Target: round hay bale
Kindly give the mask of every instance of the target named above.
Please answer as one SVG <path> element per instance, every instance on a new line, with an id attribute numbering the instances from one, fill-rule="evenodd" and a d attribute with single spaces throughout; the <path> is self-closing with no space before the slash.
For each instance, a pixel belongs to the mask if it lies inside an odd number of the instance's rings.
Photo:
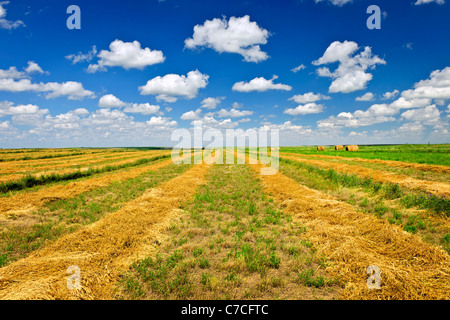
<path id="1" fill-rule="evenodd" d="M 324 151 L 325 149 L 325 147 L 323 146 L 318 146 L 317 149 L 317 151 Z"/>
<path id="2" fill-rule="evenodd" d="M 336 145 L 335 148 L 336 151 L 343 150 L 344 146 L 343 148 L 343 145 Z"/>
<path id="3" fill-rule="evenodd" d="M 360 148 L 356 145 L 349 145 L 347 146 L 346 147 L 346 151 L 358 151 L 359 149 Z"/>

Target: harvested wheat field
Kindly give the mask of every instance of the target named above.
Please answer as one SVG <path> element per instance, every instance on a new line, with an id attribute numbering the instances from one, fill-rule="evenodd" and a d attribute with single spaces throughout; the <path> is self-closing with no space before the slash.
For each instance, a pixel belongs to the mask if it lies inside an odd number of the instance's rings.
<path id="1" fill-rule="evenodd" d="M 347 158 L 340 156 L 313 155 L 309 154 L 301 154 L 301 157 L 308 157 L 328 159 L 337 160 L 342 160 L 367 163 L 383 164 L 389 166 L 395 167 L 410 168 L 418 170 L 429 171 L 434 171 L 440 173 L 445 173 L 450 174 L 450 167 L 446 166 L 438 165 L 434 165 L 415 163 L 411 163 L 399 161 L 382 160 L 376 159 L 352 158 Z M 300 156 L 300 154 L 290 153 L 284 153 L 283 151 L 283 155 L 290 156 Z M 341 146 L 336 146 L 334 150 L 341 150 L 344 148 Z"/>
<path id="2" fill-rule="evenodd" d="M 349 165 L 344 163 L 337 163 L 318 160 L 304 159 L 304 158 L 289 156 L 284 156 L 284 158 L 291 160 L 300 161 L 309 164 L 329 169 L 333 169 L 339 172 L 343 172 L 351 174 L 355 174 L 364 177 L 371 178 L 377 181 L 383 182 L 387 182 L 400 185 L 406 188 L 422 190 L 439 196 L 450 197 L 450 184 L 438 182 L 414 179 L 404 175 L 400 175 L 389 172 L 371 169 L 360 166 L 356 164 Z"/>
<path id="3" fill-rule="evenodd" d="M 400 227 L 391 225 L 387 222 L 357 211 L 350 205 L 337 200 L 332 197 L 300 185 L 288 177 L 279 173 L 275 175 L 262 176 L 263 185 L 265 189 L 285 211 L 290 213 L 307 227 L 306 235 L 317 247 L 319 252 L 328 258 L 330 265 L 327 269 L 330 275 L 345 281 L 346 285 L 341 294 L 341 298 L 348 299 L 450 299 L 450 256 L 443 250 L 425 243 L 415 236 L 403 231 Z M 365 282 L 367 278 L 366 270 L 371 264 L 380 267 L 383 286 L 378 290 L 372 290 L 368 288 Z M 254 164 L 255 171 L 260 171 L 260 166 Z"/>
<path id="4" fill-rule="evenodd" d="M 62 162 L 59 158 L 29 160 L 16 160 L 21 173 L 36 172 L 33 178 L 4 181 L 0 202 L 0 299 L 33 299 L 218 300 L 276 300 L 446 300 L 450 298 L 450 220 L 448 171 L 425 170 L 429 164 L 399 163 L 393 160 L 371 159 L 329 155 L 329 151 L 310 150 L 321 154 L 302 153 L 292 148 L 281 148 L 279 157 L 271 159 L 279 166 L 258 163 L 258 150 L 193 150 L 181 156 L 181 164 L 172 160 L 170 150 L 141 150 L 99 149 L 97 153 L 74 149 L 69 152 L 79 154 Z M 207 157 L 200 163 L 193 163 L 194 155 Z M 86 169 L 74 174 L 74 164 Z M 433 176 L 422 176 L 418 171 L 422 168 Z M 49 170 L 53 175 L 37 174 Z M 55 149 L 47 153 L 58 154 Z"/>
<path id="5" fill-rule="evenodd" d="M 24 259 L 5 267 L 0 270 L 0 299 L 107 299 L 113 296 L 116 281 L 119 274 L 145 251 L 151 243 L 159 241 L 161 230 L 168 228 L 171 219 L 177 216 L 181 204 L 193 196 L 199 184 L 203 182 L 204 176 L 208 169 L 208 165 L 202 164 L 194 167 L 178 177 L 164 183 L 157 188 L 147 190 L 142 196 L 130 202 L 122 209 L 105 217 L 98 222 L 60 239 Z M 70 290 L 64 280 L 68 277 L 66 271 L 69 265 L 75 265 L 84 272 L 81 281 L 81 288 L 77 290 Z"/>

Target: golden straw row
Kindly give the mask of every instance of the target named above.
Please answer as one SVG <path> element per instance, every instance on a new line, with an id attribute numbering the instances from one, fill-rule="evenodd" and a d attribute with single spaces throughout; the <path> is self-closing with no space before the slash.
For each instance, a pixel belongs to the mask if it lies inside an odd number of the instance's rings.
<path id="1" fill-rule="evenodd" d="M 445 173 L 450 174 L 450 167 L 441 165 L 422 164 L 416 163 L 411 163 L 391 160 L 371 159 L 344 157 L 339 156 L 317 155 L 305 154 L 291 153 L 281 152 L 280 155 L 310 157 L 328 159 L 342 160 L 358 162 L 364 162 L 368 163 L 381 164 L 394 167 L 408 168 L 417 170 L 428 171 L 432 171 L 440 173 Z"/>
<path id="2" fill-rule="evenodd" d="M 358 211 L 349 204 L 337 200 L 333 197 L 304 186 L 278 172 L 273 175 L 260 175 L 265 190 L 286 213 L 290 213 L 307 228 L 306 235 L 318 250 L 318 254 L 323 254 L 331 265 L 326 269 L 331 277 L 345 281 L 346 285 L 341 294 L 341 299 L 450 299 L 450 256 L 443 250 L 423 242 L 418 236 L 405 232 L 399 226 L 390 224 L 386 221 Z M 373 269 L 379 268 L 379 289 L 368 286 L 367 281 L 369 277 L 368 266 L 377 266 Z M 251 165 L 258 175 L 262 165 Z M 370 285 L 378 283 L 370 281 Z"/>
<path id="3" fill-rule="evenodd" d="M 40 160 L 32 158 L 37 158 L 44 156 L 58 156 L 66 154 L 69 156 L 71 154 L 77 154 L 81 153 L 86 154 L 92 154 L 102 152 L 104 152 L 108 149 L 85 149 L 67 150 L 61 149 L 57 151 L 51 151 L 45 149 L 42 151 L 37 152 L 19 153 L 11 153 L 5 152 L 0 155 L 0 159 L 11 161 L 21 161 Z M 12 160 L 15 159 L 19 159 L 25 157 L 29 157 L 32 159 L 26 160 Z M 52 157 L 48 159 L 53 159 Z"/>
<path id="4" fill-rule="evenodd" d="M 2 182 L 18 180 L 28 175 L 33 175 L 31 176 L 38 177 L 43 175 L 56 174 L 62 174 L 80 171 L 85 171 L 89 169 L 101 169 L 108 166 L 114 166 L 121 165 L 134 162 L 140 159 L 144 158 L 170 154 L 167 150 L 163 152 L 159 152 L 135 155 L 128 157 L 120 157 L 115 159 L 111 162 L 95 166 L 91 166 L 77 167 L 76 168 L 70 167 L 70 164 L 65 166 L 61 164 L 61 169 L 57 170 L 48 170 L 58 168 L 58 166 L 49 166 L 45 168 L 41 168 L 42 170 L 32 173 L 22 173 L 12 174 L 0 175 L 0 182 Z M 93 163 L 99 163 L 105 162 L 105 159 L 92 160 Z M 88 164 L 88 162 L 83 162 L 83 165 Z"/>
<path id="5" fill-rule="evenodd" d="M 354 165 L 350 165 L 342 163 L 335 163 L 319 160 L 303 159 L 298 156 L 282 156 L 282 158 L 305 163 L 328 169 L 333 169 L 337 171 L 352 174 L 356 174 L 363 177 L 371 178 L 376 181 L 383 182 L 394 183 L 409 189 L 415 189 L 424 191 L 440 196 L 450 197 L 450 184 L 441 182 L 420 180 L 418 179 L 412 178 L 406 175 L 396 174 L 385 171 L 372 169 Z"/>
<path id="6" fill-rule="evenodd" d="M 21 215 L 26 214 L 47 203 L 53 201 L 70 198 L 98 187 L 105 187 L 116 181 L 122 181 L 135 178 L 144 173 L 153 170 L 157 170 L 173 163 L 171 158 L 152 164 L 148 164 L 140 167 L 136 167 L 120 172 L 111 172 L 107 174 L 78 181 L 71 182 L 67 184 L 60 184 L 49 187 L 42 188 L 36 191 L 20 193 L 6 197 L 0 197 L 0 215 Z M 192 155 L 186 155 L 185 157 L 189 157 Z"/>
<path id="7" fill-rule="evenodd" d="M 127 270 L 133 261 L 150 253 L 151 244 L 160 240 L 162 232 L 170 226 L 170 222 L 179 214 L 181 205 L 193 197 L 199 185 L 205 183 L 205 176 L 210 166 L 204 163 L 196 165 L 178 177 L 163 183 L 158 187 L 147 190 L 142 196 L 128 203 L 120 210 L 110 214 L 93 224 L 61 238 L 26 258 L 0 269 L 0 299 L 65 299 L 109 299 L 113 298 L 115 286 L 119 279 L 120 273 Z M 78 270 L 80 277 L 80 288 L 68 286 L 68 279 L 71 275 L 66 272 L 71 265 L 73 270 Z"/>
<path id="8" fill-rule="evenodd" d="M 85 163 L 87 161 L 106 161 L 110 159 L 114 159 L 128 156 L 131 157 L 135 156 L 136 157 L 140 155 L 156 153 L 157 151 L 143 151 L 139 152 L 132 152 L 110 153 L 110 152 L 90 154 L 86 155 L 86 154 L 75 156 L 59 158 L 44 159 L 23 161 L 18 161 L 6 162 L 0 163 L 0 174 L 23 172 L 29 171 L 33 171 L 36 169 L 43 170 L 43 168 L 55 168 L 67 166 L 72 165 L 77 165 Z"/>

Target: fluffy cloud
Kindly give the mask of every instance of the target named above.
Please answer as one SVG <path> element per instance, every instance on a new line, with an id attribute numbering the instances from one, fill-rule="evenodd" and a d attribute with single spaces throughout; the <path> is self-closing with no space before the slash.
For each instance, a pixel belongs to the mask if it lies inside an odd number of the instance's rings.
<path id="1" fill-rule="evenodd" d="M 2 6 L 9 4 L 9 1 L 2 1 L 4 2 L 0 2 L 0 28 L 10 30 L 15 29 L 21 26 L 25 26 L 25 25 L 22 20 L 12 21 L 5 19 L 7 12 L 7 10 Z"/>
<path id="2" fill-rule="evenodd" d="M 7 101 L 2 101 L 4 102 L 0 102 L 0 117 L 11 115 L 12 116 L 31 114 L 36 114 L 43 115 L 49 113 L 48 109 L 41 109 L 36 105 L 29 104 L 27 105 L 22 105 L 14 106 L 14 103 Z"/>
<path id="3" fill-rule="evenodd" d="M 406 123 L 404 124 L 398 129 L 399 133 L 406 135 L 417 135 L 422 133 L 425 129 L 425 127 L 421 124 L 416 122 L 412 122 L 410 123 Z"/>
<path id="4" fill-rule="evenodd" d="M 180 119 L 185 120 L 190 120 L 190 121 L 199 119 L 201 114 L 201 110 L 199 109 L 195 110 L 197 111 L 190 111 L 183 113 Z"/>
<path id="5" fill-rule="evenodd" d="M 302 64 L 290 70 L 293 71 L 291 72 L 297 73 L 297 72 L 306 68 L 307 67 Z"/>
<path id="6" fill-rule="evenodd" d="M 356 101 L 370 101 L 374 100 L 374 94 L 370 92 L 368 92 L 362 96 L 358 97 L 355 98 Z"/>
<path id="7" fill-rule="evenodd" d="M 99 59 L 98 64 L 89 64 L 87 71 L 91 73 L 99 71 L 106 71 L 106 67 L 121 67 L 127 70 L 134 68 L 141 70 L 147 66 L 164 62 L 165 58 L 161 50 L 151 50 L 148 48 L 141 48 L 141 44 L 137 41 L 129 42 L 124 42 L 117 39 L 110 43 L 109 50 L 101 50 L 97 56 Z M 73 61 L 82 59 L 87 60 L 89 57 L 70 55 L 68 59 L 72 59 Z"/>
<path id="8" fill-rule="evenodd" d="M 317 121 L 318 128 L 322 128 L 331 129 L 343 127 L 349 127 L 354 128 L 364 126 L 370 126 L 374 124 L 382 123 L 391 121 L 395 121 L 395 118 L 391 116 L 399 111 L 388 106 L 390 105 L 382 104 L 375 104 L 366 110 L 367 111 L 357 110 L 353 113 L 349 112 L 342 112 L 336 116 L 330 116 L 329 118 Z"/>
<path id="9" fill-rule="evenodd" d="M 420 81 L 414 85 L 414 89 L 406 90 L 401 93 L 401 97 L 388 104 L 374 104 L 365 111 L 361 110 L 357 110 L 353 113 L 347 112 L 343 112 L 336 116 L 331 116 L 326 119 L 318 121 L 318 127 L 330 129 L 345 127 L 353 127 L 368 126 L 379 123 L 395 121 L 394 115 L 398 114 L 402 109 L 410 109 L 401 114 L 401 120 L 406 120 L 431 125 L 436 125 L 440 124 L 440 113 L 436 106 L 431 104 L 432 100 L 442 102 L 450 98 L 450 67 L 444 68 L 446 69 L 433 71 L 428 79 Z M 399 94 L 399 90 L 383 94 L 384 98 L 392 98 Z M 410 129 L 415 126 L 404 126 Z M 421 126 L 415 125 L 417 128 Z"/>
<path id="10" fill-rule="evenodd" d="M 18 71 L 16 67 L 13 66 L 6 70 L 0 70 L 0 91 L 17 92 L 33 91 L 36 92 L 43 92 L 48 93 L 44 96 L 48 99 L 60 97 L 62 96 L 66 96 L 71 100 L 80 100 L 87 97 L 91 98 L 95 97 L 94 92 L 84 89 L 82 84 L 78 82 L 70 81 L 59 83 L 58 82 L 36 83 L 31 82 L 30 78 L 30 74 L 40 73 L 41 74 L 48 74 L 48 72 L 44 71 L 38 64 L 32 61 L 28 61 L 28 66 L 21 71 Z"/>
<path id="11" fill-rule="evenodd" d="M 26 105 L 22 105 L 14 106 L 13 102 L 6 101 L 2 101 L 4 102 L 0 102 L 0 117 L 11 116 L 12 123 L 18 125 L 33 125 L 42 121 L 44 115 L 49 113 L 49 109 L 40 109 L 39 106 L 30 104 Z"/>
<path id="12" fill-rule="evenodd" d="M 159 116 L 158 117 L 152 116 L 151 119 L 146 122 L 148 126 L 156 127 L 171 128 L 175 127 L 177 124 L 177 122 L 173 120 L 171 122 L 170 118 L 167 118 Z"/>
<path id="13" fill-rule="evenodd" d="M 415 5 L 419 5 L 432 3 L 434 2 L 440 5 L 445 4 L 445 0 L 417 0 L 415 3 Z"/>
<path id="14" fill-rule="evenodd" d="M 4 70 L 0 69 L 0 79 L 21 79 L 30 78 L 30 74 L 37 73 L 44 74 L 48 74 L 48 72 L 44 71 L 43 70 L 38 64 L 33 61 L 28 61 L 28 66 L 22 69 L 25 71 L 18 71 L 16 67 L 12 66 L 8 69 Z"/>
<path id="15" fill-rule="evenodd" d="M 201 73 L 197 70 L 188 72 L 187 76 L 174 74 L 168 74 L 162 77 L 158 76 L 148 81 L 145 86 L 140 86 L 139 88 L 141 95 L 157 95 L 157 99 L 158 101 L 162 100 L 168 102 L 176 102 L 178 97 L 182 97 L 187 99 L 191 99 L 197 96 L 198 90 L 207 86 L 209 76 Z"/>
<path id="16" fill-rule="evenodd" d="M 122 107 L 126 105 L 126 103 L 122 101 L 115 96 L 111 94 L 109 94 L 102 96 L 99 100 L 99 107 L 104 108 L 118 108 Z"/>
<path id="17" fill-rule="evenodd" d="M 257 91 L 261 92 L 269 90 L 282 90 L 289 91 L 293 88 L 291 86 L 283 84 L 274 84 L 273 81 L 279 77 L 275 75 L 272 78 L 268 80 L 262 77 L 258 77 L 253 79 L 249 82 L 245 82 L 241 81 L 234 84 L 231 90 L 242 92 L 246 92 Z"/>
<path id="18" fill-rule="evenodd" d="M 204 127 L 204 129 L 211 128 L 218 129 L 216 130 L 223 129 L 231 129 L 236 127 L 240 124 L 238 122 L 234 122 L 229 118 L 221 120 L 217 120 L 212 116 L 205 116 L 200 119 L 192 121 L 191 124 L 193 126 L 200 126 Z"/>
<path id="19" fill-rule="evenodd" d="M 321 100 L 327 100 L 331 99 L 331 97 L 324 95 L 320 94 L 314 94 L 313 92 L 309 92 L 301 95 L 295 95 L 288 100 L 292 100 L 297 103 L 301 104 L 315 102 Z"/>
<path id="20" fill-rule="evenodd" d="M 10 78 L 5 79 L 0 79 L 0 91 L 17 92 L 31 91 L 38 92 L 48 92 L 45 96 L 47 99 L 60 97 L 63 96 L 67 96 L 71 100 L 80 100 L 87 97 L 93 98 L 95 96 L 93 92 L 88 90 L 84 89 L 81 83 L 72 81 L 69 81 L 61 83 L 54 82 L 42 83 L 33 83 L 28 79 L 23 79 L 16 81 Z"/>
<path id="21" fill-rule="evenodd" d="M 97 54 L 97 50 L 95 44 L 92 48 L 92 50 L 85 54 L 84 54 L 81 52 L 80 52 L 76 54 L 72 54 L 65 56 L 65 58 L 72 61 L 72 64 L 75 64 L 86 61 L 87 62 L 91 61 L 96 55 Z"/>
<path id="22" fill-rule="evenodd" d="M 355 55 L 359 48 L 358 44 L 352 41 L 345 41 L 343 42 L 335 41 L 327 48 L 323 56 L 317 60 L 313 61 L 314 65 L 318 66 L 337 62 L 339 65 L 335 71 L 331 72 L 329 68 L 325 67 L 318 68 L 317 75 L 334 79 L 329 88 L 329 92 L 335 93 L 339 92 L 348 93 L 360 90 L 366 89 L 367 83 L 373 78 L 372 74 L 366 72 L 368 68 L 373 69 L 378 64 L 387 64 L 384 60 L 373 54 L 370 47 L 365 47 L 363 51 Z"/>
<path id="23" fill-rule="evenodd" d="M 42 68 L 36 63 L 33 61 L 28 61 L 28 65 L 25 69 L 25 72 L 29 74 L 35 73 L 39 73 L 42 74 L 47 73 L 48 75 L 48 72 L 44 72 Z"/>
<path id="24" fill-rule="evenodd" d="M 348 3 L 352 2 L 352 0 L 329 0 L 327 1 L 334 5 L 338 6 L 342 6 Z M 316 3 L 318 3 L 326 0 L 315 0 Z M 424 0 L 425 1 L 431 1 L 429 0 Z M 419 1 L 423 1 L 423 0 L 419 0 Z M 440 1 L 442 0 L 437 0 Z"/>
<path id="25" fill-rule="evenodd" d="M 389 107 L 393 110 L 394 114 L 398 112 L 402 109 L 407 109 L 424 107 L 430 104 L 431 103 L 431 99 L 407 99 L 403 97 L 401 97 L 389 104 Z"/>
<path id="26" fill-rule="evenodd" d="M 226 118 L 227 117 L 232 118 L 243 117 L 248 116 L 253 114 L 253 111 L 245 110 L 238 110 L 233 108 L 229 110 L 223 109 L 222 109 L 217 113 L 218 117 L 222 118 Z"/>
<path id="27" fill-rule="evenodd" d="M 73 100 L 80 100 L 86 97 L 94 98 L 95 96 L 93 92 L 88 90 L 84 89 L 82 84 L 78 82 L 70 81 L 61 83 L 51 82 L 43 84 L 39 84 L 39 88 L 38 91 L 49 92 L 46 96 L 47 99 L 60 97 L 63 96 L 68 96 L 68 99 Z"/>
<path id="28" fill-rule="evenodd" d="M 304 105 L 300 105 L 293 109 L 291 108 L 284 111 L 285 114 L 293 115 L 293 116 L 310 114 L 314 114 L 323 112 L 324 108 L 324 106 L 319 104 L 313 103 L 308 103 Z"/>
<path id="29" fill-rule="evenodd" d="M 107 109 L 103 108 L 97 110 L 86 119 L 83 124 L 88 126 L 95 125 L 102 125 L 106 126 L 111 125 L 116 125 L 121 122 L 129 120 L 132 120 L 132 118 L 119 110 L 113 109 Z"/>
<path id="30" fill-rule="evenodd" d="M 99 107 L 104 108 L 119 108 L 126 107 L 122 111 L 126 113 L 137 113 L 145 115 L 155 114 L 159 112 L 161 106 L 155 105 L 151 105 L 148 103 L 140 103 L 142 104 L 134 103 L 130 103 L 124 102 L 119 99 L 115 96 L 111 94 L 103 95 L 99 100 Z"/>
<path id="31" fill-rule="evenodd" d="M 11 102 L 3 101 L 0 105 L 0 119 L 4 116 L 11 116 L 11 120 L 0 122 L 0 141 L 5 145 L 15 146 L 19 143 L 28 146 L 40 146 L 44 145 L 51 146 L 109 146 L 114 147 L 128 145 L 148 146 L 150 144 L 170 145 L 167 138 L 176 126 L 177 122 L 165 117 L 155 116 L 143 121 L 137 121 L 131 116 L 120 110 L 103 108 L 90 112 L 84 108 L 80 108 L 56 115 L 50 115 L 47 109 L 42 109 L 34 105 L 15 105 Z M 12 125 L 22 125 L 28 127 L 19 129 Z M 130 104 L 132 109 L 137 104 Z"/>
<path id="32" fill-rule="evenodd" d="M 383 95 L 383 99 L 388 100 L 395 98 L 399 93 L 399 90 L 395 90 L 391 92 L 385 92 Z"/>
<path id="33" fill-rule="evenodd" d="M 217 97 L 215 98 L 211 97 L 207 97 L 209 98 L 205 98 L 201 103 L 201 108 L 211 109 L 215 109 L 221 102 L 224 98 L 225 97 Z"/>
<path id="34" fill-rule="evenodd" d="M 401 118 L 404 120 L 419 122 L 423 124 L 430 125 L 438 124 L 440 120 L 440 112 L 436 106 L 437 105 L 431 105 L 424 108 L 407 110 L 401 114 Z"/>
<path id="35" fill-rule="evenodd" d="M 304 127 L 300 125 L 294 125 L 291 121 L 287 121 L 281 124 L 264 123 L 260 128 L 260 130 L 268 130 L 266 131 L 273 130 L 277 130 L 289 132 L 294 132 L 298 134 L 307 135 L 313 132 L 311 131 L 313 130 Z"/>
<path id="36" fill-rule="evenodd" d="M 12 66 L 8 69 L 4 70 L 0 69 L 0 79 L 6 79 L 4 78 L 15 79 L 19 79 L 27 77 L 26 73 L 21 71 L 18 71 L 16 67 Z"/>
<path id="37" fill-rule="evenodd" d="M 431 73 L 429 78 L 425 80 L 420 81 L 414 85 L 414 89 L 407 90 L 402 92 L 402 97 L 409 99 L 427 99 L 446 100 L 450 99 L 450 67 L 447 67 L 441 70 L 436 70 Z"/>
<path id="38" fill-rule="evenodd" d="M 269 33 L 268 31 L 259 27 L 256 22 L 251 22 L 250 17 L 247 15 L 240 18 L 232 17 L 229 20 L 216 18 L 212 20 L 206 20 L 203 25 L 196 25 L 194 28 L 194 33 L 192 37 L 185 40 L 185 47 L 191 49 L 204 47 L 210 48 L 220 53 L 226 52 L 239 54 L 243 56 L 245 61 L 250 62 L 259 62 L 268 59 L 268 54 L 260 50 L 260 44 L 266 44 Z"/>
<path id="39" fill-rule="evenodd" d="M 138 113 L 143 115 L 147 115 L 154 114 L 158 113 L 160 109 L 160 106 L 156 105 L 151 105 L 148 103 L 142 103 L 140 104 L 134 103 L 132 104 L 128 104 L 123 110 L 123 112 L 128 113 Z"/>

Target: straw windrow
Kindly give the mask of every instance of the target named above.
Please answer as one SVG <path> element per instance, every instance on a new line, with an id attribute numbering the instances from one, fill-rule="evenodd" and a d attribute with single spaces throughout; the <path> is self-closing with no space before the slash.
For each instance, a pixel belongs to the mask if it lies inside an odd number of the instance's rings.
<path id="1" fill-rule="evenodd" d="M 131 263 L 143 253 L 149 254 L 149 244 L 160 240 L 161 232 L 169 226 L 171 221 L 179 212 L 179 207 L 193 196 L 199 185 L 204 182 L 204 178 L 210 166 L 206 164 L 201 164 L 193 167 L 183 174 L 171 180 L 164 183 L 157 188 L 150 189 L 142 196 L 130 202 L 120 210 L 108 215 L 96 223 L 64 237 L 24 259 L 18 261 L 0 270 L 0 299 L 113 299 L 115 284 L 121 271 L 127 269 Z M 66 272 L 67 268 L 74 265 L 80 268 L 81 282 L 81 289 L 68 289 L 66 280 L 69 276 Z"/>
<path id="2" fill-rule="evenodd" d="M 389 160 L 374 159 L 370 159 L 355 157 L 345 157 L 339 156 L 321 155 L 307 154 L 293 153 L 283 152 L 279 155 L 285 156 L 310 157 L 327 159 L 340 160 L 359 162 L 364 162 L 369 163 L 380 164 L 395 167 L 408 168 L 417 170 L 428 171 L 432 171 L 440 173 L 446 173 L 450 174 L 450 167 L 442 165 L 437 165 L 417 163 Z"/>
<path id="3" fill-rule="evenodd" d="M 155 163 L 130 169 L 122 172 L 113 172 L 100 176 L 79 181 L 72 182 L 62 185 L 57 185 L 40 189 L 37 191 L 16 194 L 8 197 L 4 197 L 0 198 L 0 215 L 5 214 L 13 214 L 18 215 L 25 214 L 49 202 L 59 199 L 66 199 L 98 187 L 106 186 L 115 181 L 121 181 L 134 178 L 143 173 L 153 170 L 157 170 L 172 163 L 172 158 Z"/>
<path id="4" fill-rule="evenodd" d="M 345 163 L 336 163 L 319 160 L 305 159 L 298 156 L 281 156 L 284 158 L 291 160 L 298 161 L 326 168 L 333 169 L 339 172 L 342 172 L 356 174 L 363 177 L 370 177 L 376 181 L 394 183 L 409 189 L 416 189 L 421 190 L 440 196 L 450 197 L 450 184 L 441 182 L 431 181 L 426 181 L 412 178 L 405 175 L 396 174 L 389 172 L 367 168 L 361 166 L 344 164 Z"/>
<path id="5" fill-rule="evenodd" d="M 346 282 L 346 286 L 341 295 L 341 299 L 450 299 L 450 256 L 442 250 L 425 243 L 418 237 L 405 232 L 399 227 L 377 218 L 357 211 L 351 205 L 336 200 L 332 197 L 301 185 L 280 173 L 273 175 L 261 176 L 262 182 L 266 191 L 280 204 L 285 212 L 289 212 L 306 226 L 307 230 L 306 235 L 324 256 L 331 262 L 331 266 L 327 270 L 331 276 L 339 278 Z M 381 270 L 381 289 L 368 289 L 366 281 L 369 276 L 366 272 L 369 265 L 377 265 Z M 256 173 L 260 171 L 261 165 L 252 165 Z"/>

